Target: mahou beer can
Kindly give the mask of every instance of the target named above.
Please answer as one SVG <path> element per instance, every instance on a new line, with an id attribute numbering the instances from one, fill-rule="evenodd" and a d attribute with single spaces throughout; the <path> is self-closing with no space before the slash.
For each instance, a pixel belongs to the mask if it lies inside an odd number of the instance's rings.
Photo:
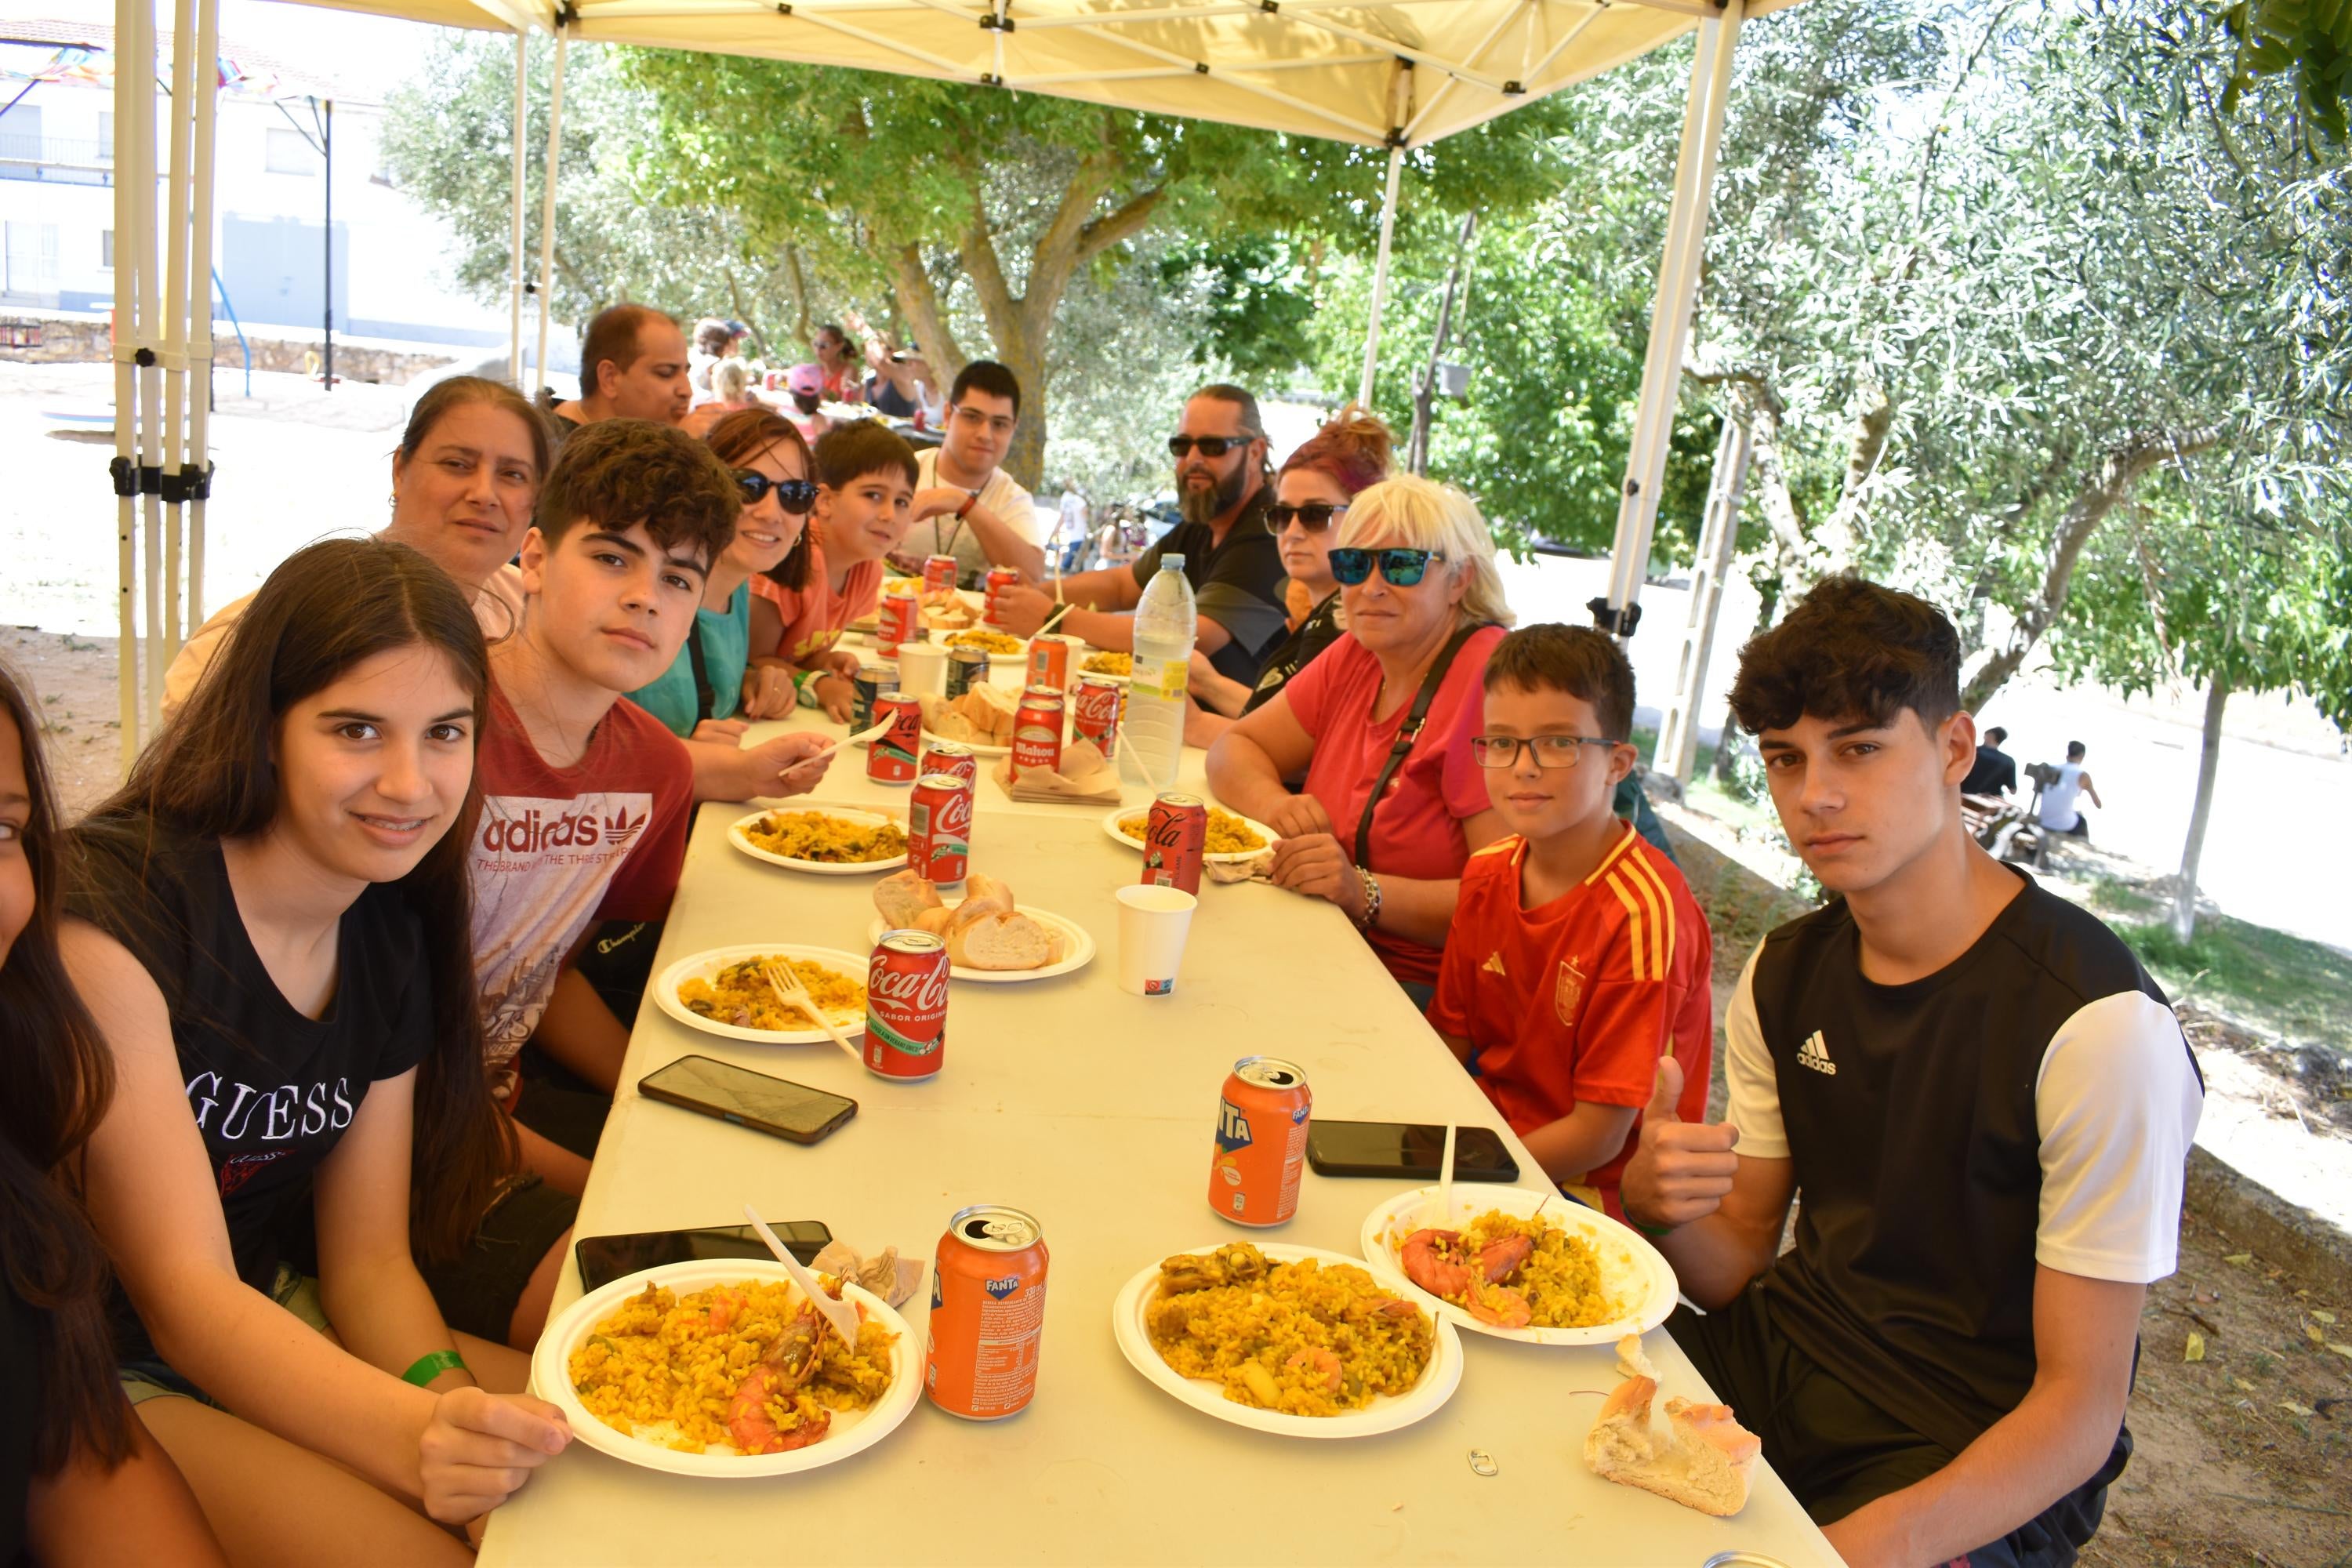
<path id="1" fill-rule="evenodd" d="M 1080 674 L 1071 709 L 1073 737 L 1092 742 L 1108 762 L 1115 759 L 1123 706 L 1124 690 L 1118 681 L 1107 677 Z"/>
<path id="2" fill-rule="evenodd" d="M 1025 683 L 1028 688 L 1049 687 L 1058 693 L 1069 688 L 1070 662 L 1073 646 L 1078 640 L 1057 634 L 1044 634 L 1031 638 Z"/>
<path id="3" fill-rule="evenodd" d="M 920 640 L 923 634 L 919 616 L 919 599 L 914 592 L 894 591 L 884 594 L 880 600 L 876 640 L 878 647 L 885 653 L 894 653 L 904 642 Z"/>
<path id="4" fill-rule="evenodd" d="M 873 951 L 869 965 L 865 1064 L 877 1075 L 900 1079 L 926 1079 L 940 1072 L 943 1060 L 950 962 L 942 939 L 929 932 L 910 930 L 887 931 Z"/>
<path id="5" fill-rule="evenodd" d="M 917 783 L 909 804 L 908 863 L 923 879 L 935 883 L 961 883 L 966 877 L 972 815 L 971 785 L 952 773 L 927 773 Z"/>
<path id="6" fill-rule="evenodd" d="M 957 742 L 933 741 L 927 743 L 921 754 L 919 775 L 926 776 L 937 773 L 950 774 L 960 779 L 967 791 L 976 788 L 978 768 L 976 755 L 970 746 Z"/>
<path id="7" fill-rule="evenodd" d="M 948 648 L 944 691 L 945 696 L 951 700 L 978 687 L 988 684 L 988 655 L 982 648 L 958 646 Z"/>
<path id="8" fill-rule="evenodd" d="M 1065 700 L 1059 688 L 1034 684 L 1025 690 L 1016 712 L 1008 769 L 1014 779 L 1030 771 L 1056 772 L 1062 749 Z"/>
<path id="9" fill-rule="evenodd" d="M 935 1254 L 925 1379 L 929 1397 L 943 1411 L 969 1420 L 994 1420 L 1018 1414 L 1034 1397 L 1040 1354 L 1049 1258 L 1038 1220 L 1024 1211 L 1002 1205 L 976 1205 L 954 1214 Z"/>
<path id="10" fill-rule="evenodd" d="M 1016 569 L 1006 567 L 991 567 L 983 581 L 983 621 L 990 626 L 1001 626 L 1002 622 L 998 601 L 1002 593 L 1019 584 L 1020 574 Z"/>
<path id="11" fill-rule="evenodd" d="M 1286 1222 L 1296 1212 L 1309 1126 L 1311 1098 L 1303 1069 L 1291 1062 L 1269 1057 L 1249 1057 L 1238 1061 L 1222 1089 L 1210 1184 L 1210 1205 L 1223 1217 L 1247 1226 L 1272 1226 Z"/>
<path id="12" fill-rule="evenodd" d="M 898 674 L 895 666 L 877 661 L 861 662 L 853 679 L 853 700 L 850 729 L 855 732 L 869 728 L 875 721 L 875 706 L 877 699 L 885 692 L 895 693 L 898 688 Z"/>
<path id="13" fill-rule="evenodd" d="M 1173 887 L 1198 897 L 1207 825 L 1207 804 L 1198 795 L 1171 792 L 1159 795 L 1154 800 L 1148 817 L 1142 883 Z"/>
<path id="14" fill-rule="evenodd" d="M 920 703 L 916 698 L 905 696 L 894 689 L 876 698 L 873 723 L 889 721 L 892 728 L 871 742 L 867 762 L 868 778 L 876 782 L 896 784 L 912 783 L 917 775 L 917 752 L 920 732 Z"/>
<path id="15" fill-rule="evenodd" d="M 923 593 L 933 595 L 953 592 L 958 574 L 958 562 L 954 554 L 931 554 L 926 557 L 922 574 Z"/>

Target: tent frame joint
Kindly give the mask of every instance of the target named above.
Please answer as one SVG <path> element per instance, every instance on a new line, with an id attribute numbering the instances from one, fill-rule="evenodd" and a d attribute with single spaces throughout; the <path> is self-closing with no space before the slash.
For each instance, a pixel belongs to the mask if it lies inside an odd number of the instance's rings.
<path id="1" fill-rule="evenodd" d="M 1504 95 L 1512 97 L 1524 96 L 1526 89 L 1523 83 L 1517 79 L 1510 79 L 1504 83 L 1501 89 Z"/>
<path id="2" fill-rule="evenodd" d="M 1634 634 L 1642 616 L 1643 606 L 1636 600 L 1621 606 L 1612 606 L 1605 595 L 1589 601 L 1587 607 L 1593 618 L 1593 624 L 1597 629 L 1615 637 L 1629 638 Z"/>
<path id="3" fill-rule="evenodd" d="M 1010 15 L 1000 16 L 992 11 L 978 17 L 978 26 L 983 30 L 1011 33 L 1016 30 L 1015 20 Z"/>

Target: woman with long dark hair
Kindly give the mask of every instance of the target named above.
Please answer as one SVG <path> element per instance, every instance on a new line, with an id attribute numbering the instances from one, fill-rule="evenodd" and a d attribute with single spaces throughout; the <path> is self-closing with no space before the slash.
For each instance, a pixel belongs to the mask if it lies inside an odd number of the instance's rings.
<path id="1" fill-rule="evenodd" d="M 112 1096 L 112 1060 L 67 974 L 58 952 L 60 877 L 57 816 L 30 706 L 10 672 L 0 666 L 0 1563 L 222 1563 L 221 1552 L 176 1467 L 133 1417 L 118 1381 L 105 1313 L 109 1276 L 104 1255 L 73 1190 L 80 1154 Z"/>
<path id="2" fill-rule="evenodd" d="M 88 1146 L 87 1202 L 128 1294 L 115 1333 L 125 1388 L 238 1561 L 457 1562 L 463 1544 L 417 1514 L 452 1525 L 487 1513 L 570 1437 L 556 1407 L 518 1394 L 528 1369 L 513 1351 L 451 1335 L 415 1258 L 456 1254 L 516 1166 L 514 1147 L 488 1095 L 474 996 L 466 852 L 478 806 L 473 759 L 487 692 L 487 649 L 467 601 L 445 573 L 405 545 L 339 539 L 298 551 L 265 584 L 188 704 L 140 759 L 124 788 L 74 831 L 81 865 L 63 952 L 114 1058 L 116 1100 Z"/>

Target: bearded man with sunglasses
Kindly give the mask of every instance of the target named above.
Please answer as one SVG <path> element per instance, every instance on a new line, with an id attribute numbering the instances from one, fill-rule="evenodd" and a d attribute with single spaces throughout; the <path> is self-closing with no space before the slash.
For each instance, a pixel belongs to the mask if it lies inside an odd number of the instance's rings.
<path id="1" fill-rule="evenodd" d="M 1133 647 L 1132 613 L 1165 553 L 1181 554 L 1199 607 L 1198 649 L 1222 676 L 1253 685 L 1265 658 L 1287 630 L 1283 595 L 1285 570 L 1276 542 L 1262 521 L 1272 493 L 1266 465 L 1266 440 L 1255 397 L 1241 387 L 1220 384 L 1204 387 L 1187 402 L 1179 432 L 1168 443 L 1177 461 L 1177 480 L 1183 521 L 1130 565 L 1074 574 L 1061 581 L 1061 596 L 1076 605 L 1057 623 L 1057 630 L 1083 637 L 1097 647 L 1127 650 Z M 1003 628 L 1019 637 L 1032 637 L 1057 607 L 1053 595 L 1024 586 L 999 595 Z"/>

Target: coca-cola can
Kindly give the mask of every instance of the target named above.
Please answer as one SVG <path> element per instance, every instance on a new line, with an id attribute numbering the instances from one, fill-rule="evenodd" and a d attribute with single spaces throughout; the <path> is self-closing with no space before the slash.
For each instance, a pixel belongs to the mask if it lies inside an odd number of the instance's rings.
<path id="1" fill-rule="evenodd" d="M 1082 639 L 1059 634 L 1040 634 L 1030 641 L 1025 683 L 1028 688 L 1049 687 L 1058 693 L 1068 689 L 1073 649 Z"/>
<path id="2" fill-rule="evenodd" d="M 875 721 L 876 700 L 886 692 L 897 692 L 898 677 L 896 666 L 877 661 L 861 661 L 853 679 L 853 699 L 850 729 L 855 732 L 869 728 Z"/>
<path id="3" fill-rule="evenodd" d="M 1169 791 L 1155 796 L 1148 819 L 1142 883 L 1173 887 L 1198 897 L 1208 817 L 1207 803 L 1197 795 Z"/>
<path id="4" fill-rule="evenodd" d="M 930 741 L 926 743 L 922 752 L 919 776 L 925 777 L 934 774 L 949 774 L 960 779 L 967 790 L 976 788 L 978 767 L 976 754 L 971 747 L 961 742 L 947 741 Z"/>
<path id="5" fill-rule="evenodd" d="M 952 773 L 927 773 L 916 784 L 909 805 L 908 863 L 922 879 L 934 883 L 958 883 L 965 879 L 972 820 L 972 786 Z"/>
<path id="6" fill-rule="evenodd" d="M 950 701 L 974 689 L 989 683 L 989 659 L 986 651 L 979 647 L 957 646 L 948 648 L 944 694 Z"/>
<path id="7" fill-rule="evenodd" d="M 1016 712 L 1009 760 L 1009 773 L 1015 780 L 1029 771 L 1057 772 L 1063 742 L 1065 698 L 1057 687 L 1033 684 L 1025 689 Z"/>
<path id="8" fill-rule="evenodd" d="M 894 653 L 904 642 L 920 640 L 923 634 L 919 615 L 919 598 L 913 591 L 893 591 L 882 595 L 880 601 L 876 638 L 877 647 L 885 653 Z"/>
<path id="9" fill-rule="evenodd" d="M 983 621 L 990 626 L 1002 626 L 1002 622 L 998 601 L 1002 592 L 1020 584 L 1020 574 L 1015 568 L 991 567 L 983 581 Z"/>
<path id="10" fill-rule="evenodd" d="M 933 595 L 950 593 L 955 589 L 958 574 L 958 561 L 953 554 L 934 553 L 927 556 L 923 566 L 922 578 L 924 594 Z"/>
<path id="11" fill-rule="evenodd" d="M 873 722 L 891 721 L 891 728 L 871 743 L 866 763 L 869 780 L 890 784 L 911 784 L 917 776 L 917 752 L 920 733 L 920 700 L 893 690 L 876 699 Z"/>
<path id="12" fill-rule="evenodd" d="M 920 1079 L 937 1075 L 943 1064 L 950 963 L 943 939 L 924 931 L 898 930 L 887 931 L 872 952 L 868 973 L 865 1062 L 878 1076 L 900 1079 Z"/>
<path id="13" fill-rule="evenodd" d="M 1115 759 L 1125 691 L 1121 684 L 1112 678 L 1081 673 L 1071 707 L 1073 738 L 1093 742 L 1107 761 Z"/>

